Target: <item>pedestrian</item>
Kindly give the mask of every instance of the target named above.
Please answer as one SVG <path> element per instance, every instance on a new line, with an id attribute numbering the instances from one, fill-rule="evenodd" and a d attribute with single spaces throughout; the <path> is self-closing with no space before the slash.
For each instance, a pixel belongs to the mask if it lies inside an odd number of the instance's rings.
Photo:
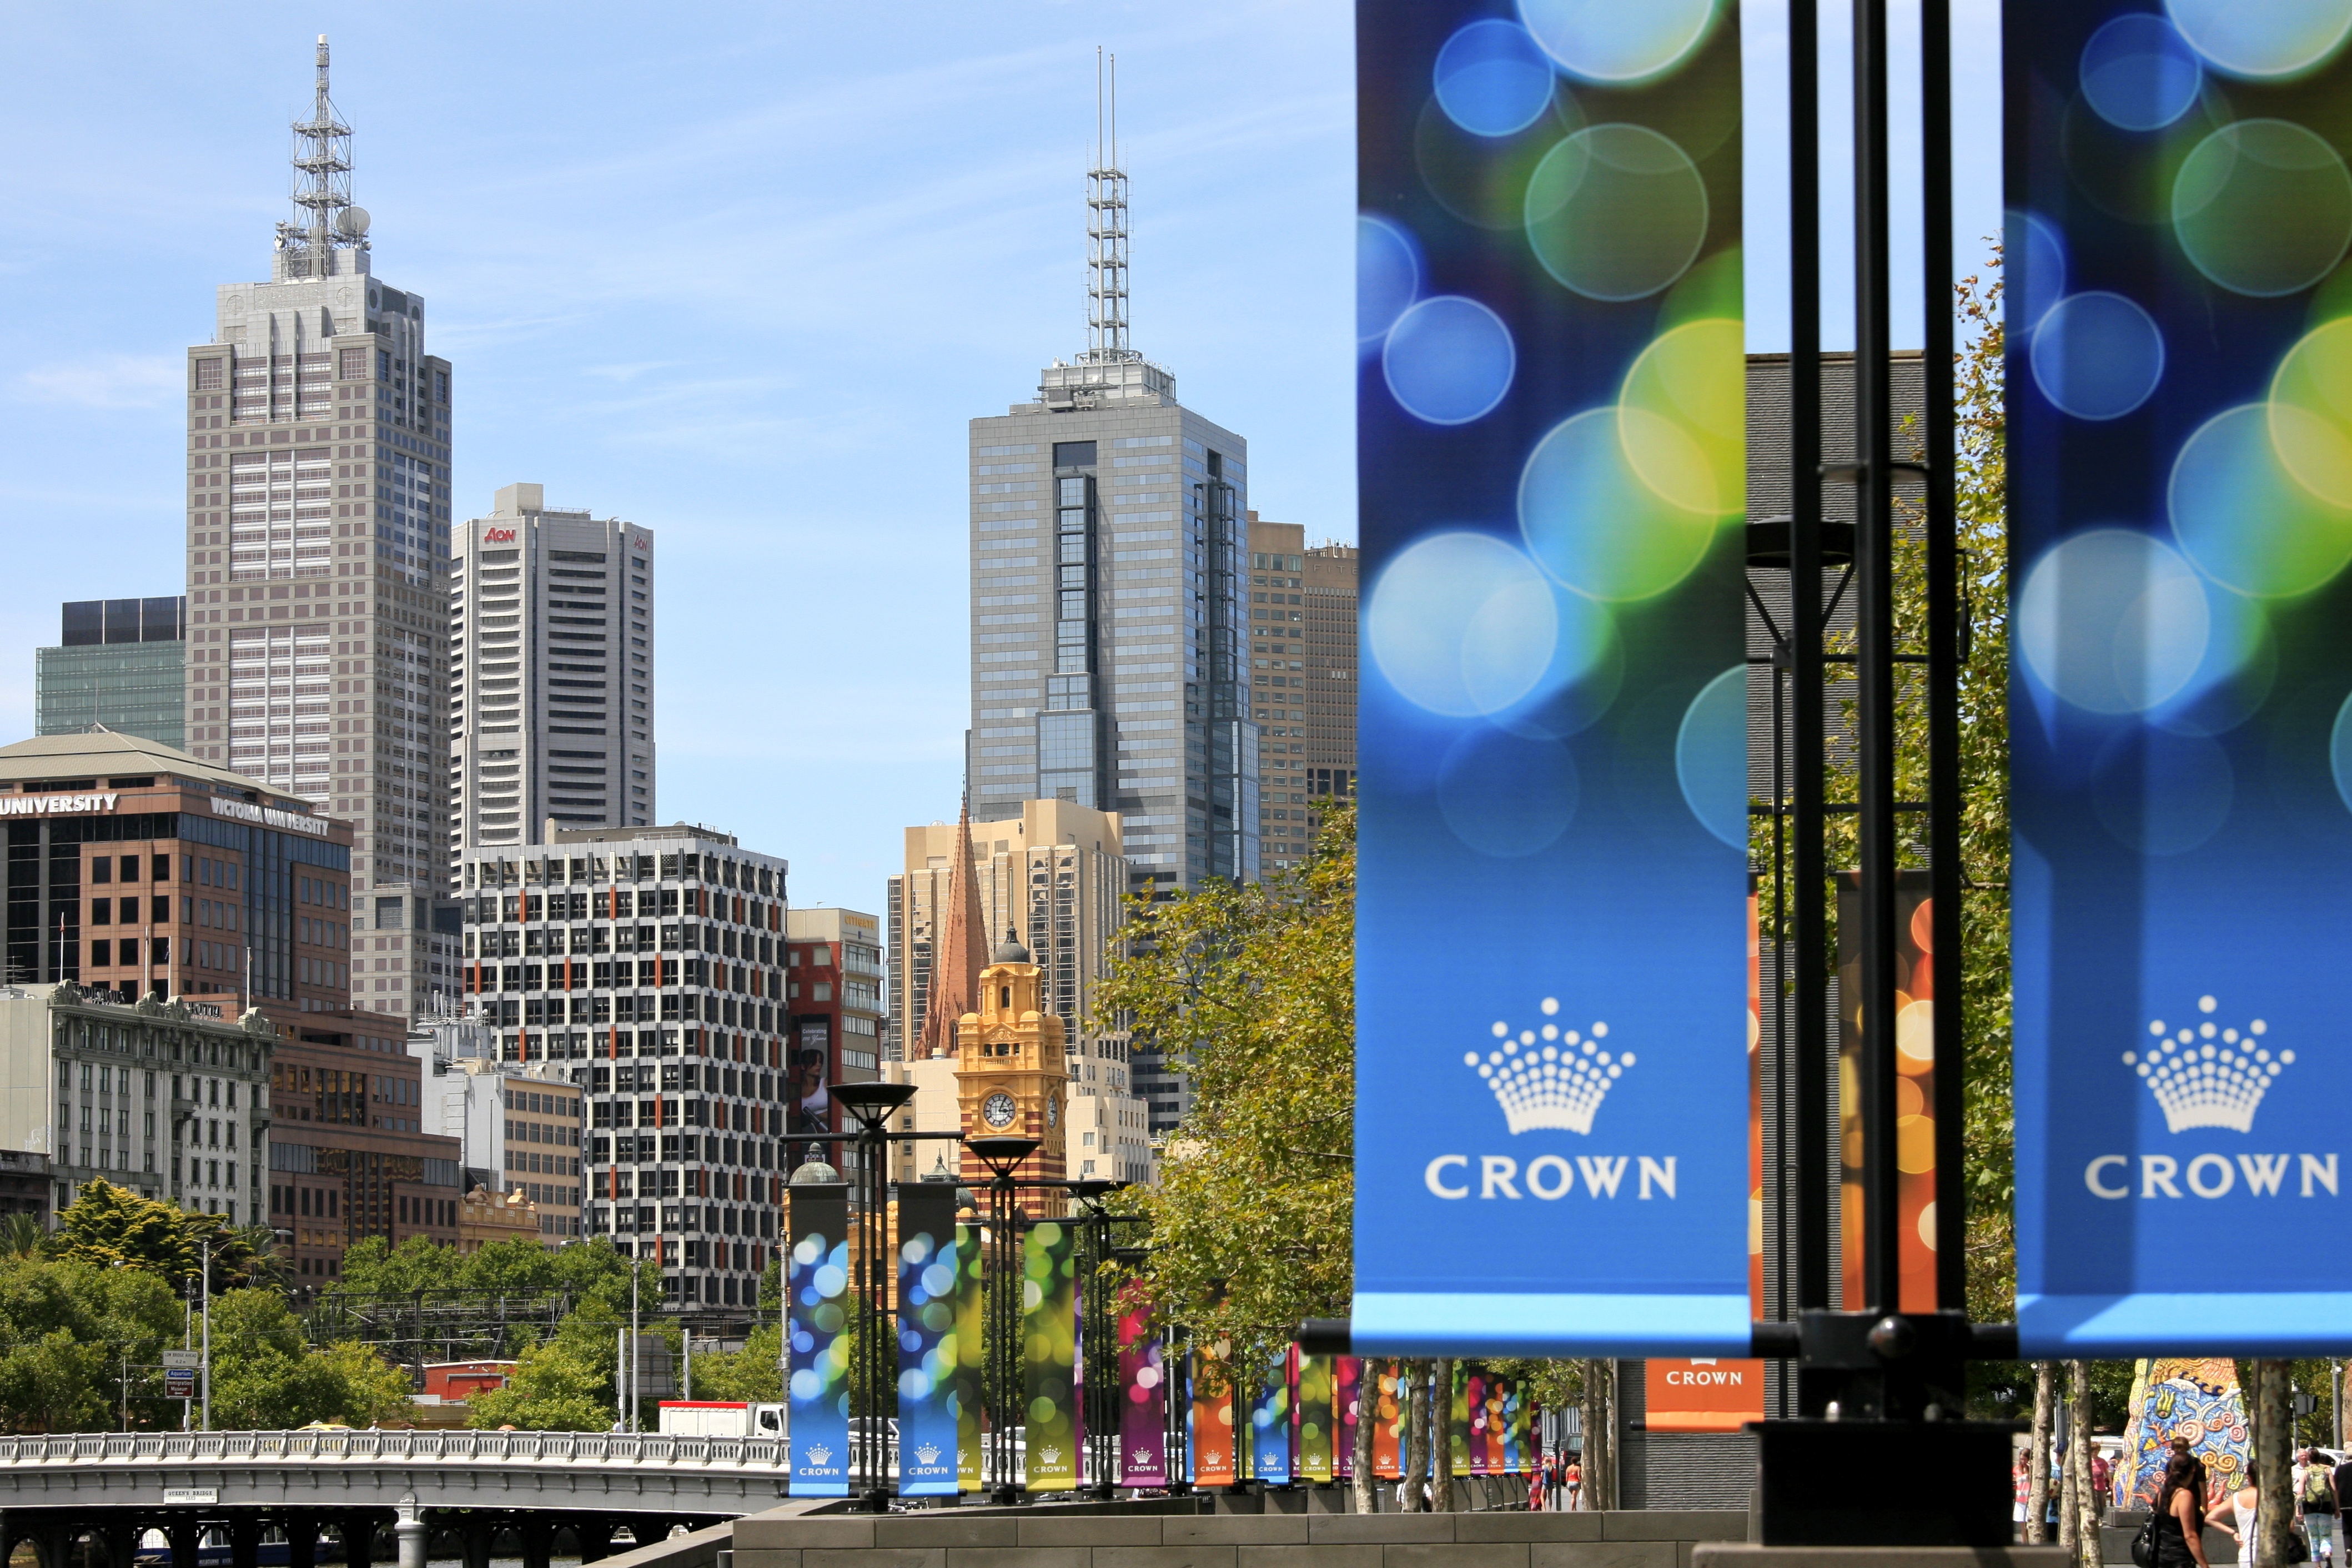
<path id="1" fill-rule="evenodd" d="M 2314 1563 L 2332 1563 L 2336 1518 L 2339 1505 L 2332 1469 L 2315 1450 L 2305 1449 L 2298 1466 L 2295 1493 L 2299 1513 L 2303 1519 Z"/>
<path id="2" fill-rule="evenodd" d="M 2331 1477 L 2338 1504 L 2338 1516 L 2344 1514 L 2343 1500 L 2348 1495 L 2352 1495 L 2352 1456 L 2347 1456 L 2344 1460 L 2335 1466 Z M 2352 1543 L 2347 1543 L 2347 1556 L 2352 1556 Z"/>
<path id="3" fill-rule="evenodd" d="M 2168 1462 L 2156 1507 L 2156 1568 L 2210 1568 L 2201 1537 L 2205 1521 L 2200 1466 L 2192 1455 L 2176 1450 Z"/>
<path id="4" fill-rule="evenodd" d="M 2114 1479 L 2114 1467 L 2102 1450 L 2095 1448 L 2091 1459 L 2091 1477 L 2093 1494 L 2098 1500 L 2098 1507 L 2103 1510 L 2112 1505 L 2114 1500 L 2110 1494 Z"/>
<path id="5" fill-rule="evenodd" d="M 1571 1510 L 1581 1509 L 1583 1505 L 1581 1488 L 1582 1480 L 1580 1460 L 1572 1457 L 1569 1462 L 1564 1474 L 1564 1489 L 1567 1500 L 1567 1508 Z"/>
<path id="6" fill-rule="evenodd" d="M 2015 1454 L 2012 1468 L 2013 1507 L 2012 1521 L 2017 1528 L 2013 1534 L 2021 1541 L 2024 1539 L 2024 1526 L 2027 1521 L 2032 1473 L 2030 1450 L 2021 1449 Z"/>
<path id="7" fill-rule="evenodd" d="M 2256 1513 L 2259 1499 L 2255 1468 L 2250 1462 L 2236 1489 L 2226 1494 L 2216 1505 L 2216 1523 L 2239 1543 L 2235 1560 L 2239 1564 L 2253 1564 L 2258 1542 Z"/>

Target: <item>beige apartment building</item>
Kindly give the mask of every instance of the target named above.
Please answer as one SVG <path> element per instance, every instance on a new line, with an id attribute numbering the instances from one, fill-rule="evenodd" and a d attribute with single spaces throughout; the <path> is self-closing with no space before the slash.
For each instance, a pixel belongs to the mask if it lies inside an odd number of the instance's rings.
<path id="1" fill-rule="evenodd" d="M 1021 818 L 971 823 L 974 879 L 989 950 L 1013 935 L 1038 963 L 1045 1010 L 1063 1021 L 1069 1080 L 1069 1174 L 1075 1178 L 1149 1180 L 1150 1167 L 1148 1107 L 1136 1092 L 1126 1036 L 1097 1026 L 1095 996 L 1121 923 L 1128 873 L 1119 817 L 1065 799 L 1025 801 Z M 906 829 L 906 871 L 888 879 L 888 997 L 894 1052 L 904 1059 L 918 1054 L 931 988 L 933 945 L 948 900 L 958 831 L 954 824 L 937 823 Z M 889 1076 L 918 1085 L 912 1130 L 951 1131 L 959 1125 L 953 1058 L 901 1060 Z M 914 1180 L 929 1172 L 936 1152 L 919 1142 L 898 1144 L 894 1174 Z"/>
<path id="2" fill-rule="evenodd" d="M 1293 864 L 1308 851 L 1318 805 L 1353 795 L 1357 766 L 1359 550 L 1354 546 L 1329 542 L 1308 549 L 1303 526 L 1265 521 L 1251 511 L 1249 596 L 1251 680 L 1260 731 L 1260 843 L 1265 863 L 1271 869 Z"/>

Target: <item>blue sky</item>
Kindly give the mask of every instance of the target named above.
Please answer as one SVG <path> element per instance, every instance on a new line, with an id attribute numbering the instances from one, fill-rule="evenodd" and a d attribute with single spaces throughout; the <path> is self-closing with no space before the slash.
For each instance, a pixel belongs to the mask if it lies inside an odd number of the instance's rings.
<path id="1" fill-rule="evenodd" d="M 271 223 L 287 214 L 289 122 L 309 104 L 312 37 L 331 34 L 337 104 L 355 131 L 355 198 L 371 211 L 378 275 L 426 298 L 430 347 L 457 363 L 456 510 L 478 516 L 497 486 L 517 481 L 659 531 L 661 815 L 719 826 L 793 862 L 793 900 L 877 910 L 904 825 L 953 816 L 965 702 L 963 422 L 1031 395 L 1038 366 L 1083 345 L 1083 174 L 1091 153 L 1095 46 L 1119 54 L 1123 159 L 1134 183 L 1134 342 L 1177 373 L 1180 395 L 1250 440 L 1253 504 L 1317 538 L 1353 538 L 1351 7 L 1340 0 L 1063 4 L 925 0 L 888 6 L 47 5 L 1 4 L 0 237 L 0 513 L 13 572 L 0 607 L 0 736 L 31 732 L 34 647 L 55 641 L 58 601 L 179 591 L 182 350 L 209 335 L 215 284 L 266 277 Z M 1748 7 L 1751 347 L 1784 347 L 1783 230 L 1760 220 L 1784 187 L 1781 8 Z M 1991 0 L 1962 0 L 1960 241 L 1971 262 L 1999 219 Z M 1824 61 L 1843 61 L 1843 37 L 1825 22 Z"/>

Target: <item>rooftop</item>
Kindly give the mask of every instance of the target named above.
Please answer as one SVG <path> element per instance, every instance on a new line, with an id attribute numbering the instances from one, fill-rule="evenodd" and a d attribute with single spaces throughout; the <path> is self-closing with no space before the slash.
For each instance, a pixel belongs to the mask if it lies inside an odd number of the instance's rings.
<path id="1" fill-rule="evenodd" d="M 308 802 L 273 791 L 261 783 L 152 740 L 95 728 L 88 731 L 36 737 L 0 748 L 0 793 L 58 793 L 175 784 L 306 815 L 316 815 Z"/>

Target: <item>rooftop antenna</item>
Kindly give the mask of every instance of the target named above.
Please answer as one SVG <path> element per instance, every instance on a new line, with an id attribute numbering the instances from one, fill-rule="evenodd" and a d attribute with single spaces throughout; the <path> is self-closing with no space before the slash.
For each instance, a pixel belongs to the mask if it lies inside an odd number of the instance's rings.
<path id="1" fill-rule="evenodd" d="M 1128 181 L 1118 158 L 1116 111 L 1116 58 L 1097 47 L 1097 133 L 1095 167 L 1087 174 L 1089 336 L 1082 363 L 1099 364 L 1138 361 L 1142 357 L 1129 346 L 1128 310 Z"/>
<path id="2" fill-rule="evenodd" d="M 314 103 L 308 119 L 293 123 L 294 220 L 278 224 L 278 248 L 288 253 L 287 276 L 328 278 L 333 271 L 332 252 L 338 248 L 367 248 L 368 214 L 351 201 L 351 129 L 339 120 L 330 95 L 330 52 L 327 36 L 320 35 L 316 45 Z"/>

